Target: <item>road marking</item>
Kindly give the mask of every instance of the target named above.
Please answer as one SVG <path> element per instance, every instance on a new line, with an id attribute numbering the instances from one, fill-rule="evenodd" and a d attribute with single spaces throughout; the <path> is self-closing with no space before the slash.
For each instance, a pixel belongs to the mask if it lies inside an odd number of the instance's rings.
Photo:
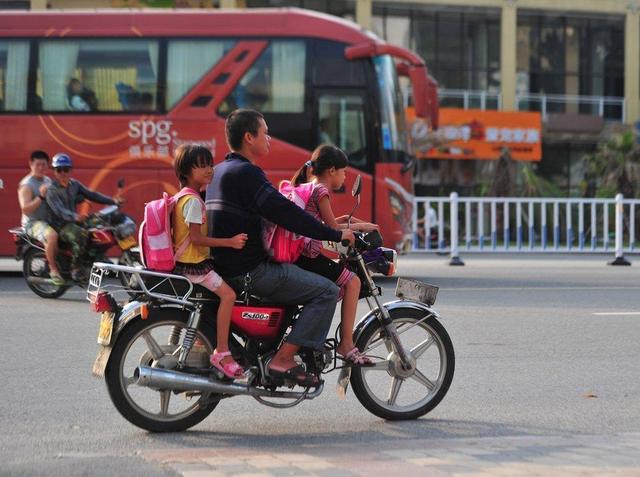
<path id="1" fill-rule="evenodd" d="M 528 291 L 526 292 L 535 291 L 589 291 L 618 290 L 639 290 L 640 286 L 600 287 L 602 286 L 574 287 L 538 287 L 534 286 L 530 287 L 523 286 L 521 287 L 458 287 L 440 288 L 440 292 L 477 291 Z"/>
<path id="2" fill-rule="evenodd" d="M 640 312 L 596 312 L 592 314 L 594 315 L 601 316 L 611 316 L 640 315 Z"/>

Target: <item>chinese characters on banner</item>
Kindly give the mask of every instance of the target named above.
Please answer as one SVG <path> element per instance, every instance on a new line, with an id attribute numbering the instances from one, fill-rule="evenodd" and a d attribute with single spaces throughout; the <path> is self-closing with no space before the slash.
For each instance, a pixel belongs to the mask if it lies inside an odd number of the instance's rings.
<path id="1" fill-rule="evenodd" d="M 535 161 L 541 160 L 541 114 L 534 112 L 506 112 L 441 108 L 439 116 L 440 126 L 439 130 L 440 144 L 426 151 L 416 151 L 416 157 L 439 159 L 499 159 L 504 147 L 508 147 L 514 160 Z M 419 135 L 426 133 L 426 128 L 420 124 L 421 120 L 413 115 L 411 110 L 406 113 L 411 126 L 412 141 L 419 144 L 423 138 Z"/>

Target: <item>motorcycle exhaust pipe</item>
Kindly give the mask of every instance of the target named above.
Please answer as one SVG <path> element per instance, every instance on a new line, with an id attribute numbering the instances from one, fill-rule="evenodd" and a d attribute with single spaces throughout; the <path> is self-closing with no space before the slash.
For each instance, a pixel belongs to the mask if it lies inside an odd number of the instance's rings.
<path id="1" fill-rule="evenodd" d="M 167 390 L 210 392 L 218 394 L 237 395 L 247 395 L 259 397 L 268 397 L 296 399 L 300 398 L 313 399 L 322 393 L 323 383 L 312 392 L 272 391 L 257 388 L 247 384 L 227 383 L 220 382 L 206 377 L 171 370 L 141 366 L 136 368 L 134 372 L 135 384 L 144 387 Z"/>

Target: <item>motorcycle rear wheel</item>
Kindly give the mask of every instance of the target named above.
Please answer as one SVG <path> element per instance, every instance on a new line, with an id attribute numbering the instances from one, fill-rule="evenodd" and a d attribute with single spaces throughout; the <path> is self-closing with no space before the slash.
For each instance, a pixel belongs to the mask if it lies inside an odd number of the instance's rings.
<path id="1" fill-rule="evenodd" d="M 181 310 L 169 309 L 154 310 L 146 320 L 137 319 L 129 324 L 118 336 L 110 356 L 105 372 L 105 380 L 111 400 L 122 416 L 137 427 L 153 432 L 177 432 L 185 430 L 203 421 L 215 408 L 219 401 L 210 393 L 193 395 L 188 399 L 186 394 L 175 394 L 171 391 L 157 391 L 149 388 L 137 386 L 134 382 L 133 372 L 136 366 L 164 367 L 176 360 L 172 355 L 182 341 L 189 314 Z M 197 337 L 205 349 L 199 352 L 203 367 L 208 365 L 208 358 L 214 347 L 209 337 L 215 335 L 210 324 L 202 319 Z M 173 328 L 181 330 L 179 339 L 170 339 Z M 194 347 L 191 352 L 187 361 L 187 365 L 193 365 L 190 361 L 196 352 Z M 151 348 L 162 349 L 161 357 L 159 351 L 151 351 Z"/>
<path id="2" fill-rule="evenodd" d="M 23 275 L 28 286 L 34 293 L 43 298 L 57 298 L 63 295 L 69 287 L 65 285 L 55 285 L 52 283 L 34 283 L 29 281 L 29 277 L 41 278 L 46 279 L 50 278 L 50 270 L 46 256 L 44 251 L 36 248 L 31 248 L 25 254 L 23 260 Z"/>
<path id="3" fill-rule="evenodd" d="M 432 316 L 421 322 L 425 316 L 425 312 L 411 308 L 401 308 L 390 311 L 391 318 L 396 326 L 401 341 L 411 355 L 411 368 L 407 370 L 402 369 L 399 357 L 382 338 L 384 331 L 380 322 L 375 320 L 365 329 L 357 340 L 356 345 L 363 353 L 372 356 L 375 363 L 375 367 L 353 367 L 351 381 L 354 392 L 361 404 L 372 414 L 387 420 L 404 420 L 415 419 L 428 413 L 438 405 L 447 393 L 453 378 L 455 363 L 454 349 L 450 338 L 444 327 Z"/>

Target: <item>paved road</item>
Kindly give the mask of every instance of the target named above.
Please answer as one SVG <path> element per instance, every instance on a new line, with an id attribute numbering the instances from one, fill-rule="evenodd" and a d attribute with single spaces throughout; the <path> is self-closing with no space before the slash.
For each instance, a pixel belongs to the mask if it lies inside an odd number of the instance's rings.
<path id="1" fill-rule="evenodd" d="M 248 397 L 224 400 L 205 422 L 183 434 L 153 435 L 136 429 L 119 416 L 111 405 L 103 383 L 90 376 L 98 317 L 90 312 L 79 289 L 56 301 L 42 300 L 31 293 L 18 277 L 0 276 L 0 326 L 5 341 L 0 349 L 0 475 L 32 474 L 239 475 L 388 475 L 390 471 L 426 475 L 640 475 L 640 261 L 631 267 L 606 267 L 603 258 L 562 258 L 467 257 L 466 267 L 448 267 L 443 258 L 414 255 L 401 260 L 401 273 L 441 286 L 437 307 L 456 347 L 456 374 L 447 398 L 431 413 L 418 421 L 387 423 L 366 412 L 351 393 L 341 402 L 333 391 L 335 378 L 330 375 L 324 395 L 287 411 L 264 408 Z M 385 296 L 392 297 L 392 282 L 384 281 Z"/>

